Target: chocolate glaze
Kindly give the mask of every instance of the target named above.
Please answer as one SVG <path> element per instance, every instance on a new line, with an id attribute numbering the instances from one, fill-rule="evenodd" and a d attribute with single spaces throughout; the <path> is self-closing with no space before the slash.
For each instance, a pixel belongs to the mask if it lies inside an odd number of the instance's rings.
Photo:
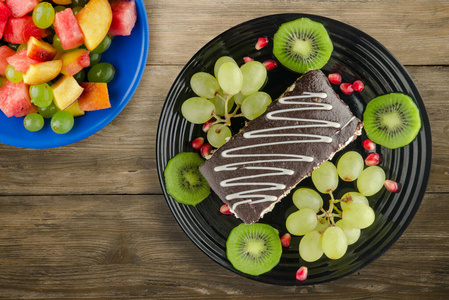
<path id="1" fill-rule="evenodd" d="M 274 120 L 267 117 L 270 112 L 286 109 L 286 105 L 274 100 L 263 115 L 248 123 L 224 145 L 217 150 L 199 169 L 208 182 L 214 192 L 219 196 L 222 201 L 230 206 L 236 216 L 248 224 L 256 222 L 302 180 L 310 175 L 312 171 L 325 161 L 330 160 L 336 152 L 342 149 L 359 135 L 363 125 L 361 121 L 354 116 L 348 107 L 333 90 L 326 76 L 319 70 L 313 70 L 306 73 L 302 76 L 278 98 L 302 95 L 306 93 L 324 93 L 328 96 L 324 99 L 317 97 L 310 97 L 299 100 L 305 102 L 326 103 L 332 105 L 332 110 L 306 110 L 285 112 L 277 115 L 295 118 L 324 120 L 339 123 L 341 128 L 327 127 L 317 127 L 286 129 L 272 131 L 278 134 L 274 137 L 245 138 L 243 134 L 256 130 L 283 126 L 302 125 L 311 124 L 303 121 L 281 120 Z M 264 201 L 257 203 L 235 204 L 242 200 L 249 202 L 249 198 L 226 199 L 226 196 L 249 190 L 268 187 L 262 183 L 275 183 L 285 185 L 284 189 L 273 189 L 262 193 L 273 197 L 274 201 Z M 249 163 L 255 159 L 247 157 L 224 157 L 223 152 L 229 149 L 274 141 L 273 145 L 240 150 L 237 154 L 251 154 L 260 155 L 256 159 L 263 162 Z M 298 133 L 325 136 L 332 138 L 332 142 L 282 143 L 302 139 L 297 137 L 285 136 L 290 133 Z M 267 161 L 271 158 L 261 155 L 270 154 L 275 155 L 280 153 L 310 156 L 313 161 L 287 161 L 281 157 L 273 157 L 281 161 L 273 162 Z M 279 168 L 293 170 L 292 174 L 283 174 L 275 176 L 261 176 L 270 172 L 259 167 Z M 232 163 L 243 163 L 234 170 L 214 171 L 217 166 L 226 165 Z M 239 180 L 237 186 L 223 186 L 222 181 L 242 176 L 249 176 Z M 289 104 L 288 108 L 299 108 L 305 106 L 298 104 Z M 259 169 L 247 169 L 252 166 L 257 166 Z M 262 185 L 250 185 L 256 181 Z M 250 200 L 260 200 L 260 196 Z"/>

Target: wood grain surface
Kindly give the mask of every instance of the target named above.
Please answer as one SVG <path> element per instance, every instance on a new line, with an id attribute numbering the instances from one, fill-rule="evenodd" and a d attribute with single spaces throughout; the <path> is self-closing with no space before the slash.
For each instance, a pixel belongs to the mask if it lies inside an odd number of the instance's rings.
<path id="1" fill-rule="evenodd" d="M 119 116 L 98 133 L 80 142 L 55 149 L 31 150 L 0 144 L 0 298 L 14 299 L 21 298 L 59 299 L 66 298 L 118 298 L 247 299 L 265 298 L 376 299 L 449 299 L 449 140 L 449 93 L 447 81 L 449 77 L 449 1 L 425 0 L 410 1 L 336 0 L 240 0 L 214 1 L 144 0 L 150 28 L 150 49 L 147 65 L 140 85 L 132 99 Z M 421 93 L 430 119 L 433 143 L 433 160 L 427 193 L 415 218 L 400 239 L 382 256 L 366 267 L 350 275 L 332 282 L 309 286 L 286 287 L 269 285 L 241 277 L 213 262 L 192 243 L 177 224 L 162 195 L 156 169 L 155 146 L 159 114 L 171 85 L 184 65 L 203 45 L 222 32 L 244 21 L 271 14 L 292 12 L 322 15 L 341 21 L 364 31 L 385 45 L 406 67 Z"/>

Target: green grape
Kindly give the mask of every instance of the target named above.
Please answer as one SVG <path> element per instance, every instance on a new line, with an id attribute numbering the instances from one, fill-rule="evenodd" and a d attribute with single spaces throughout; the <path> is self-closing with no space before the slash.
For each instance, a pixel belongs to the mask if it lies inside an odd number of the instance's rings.
<path id="1" fill-rule="evenodd" d="M 324 232 L 325 229 L 329 227 L 329 223 L 327 219 L 323 217 L 319 219 L 317 225 L 314 229 L 314 231 L 323 232 Z"/>
<path id="2" fill-rule="evenodd" d="M 42 29 L 45 29 L 49 27 L 53 24 L 55 17 L 55 10 L 52 5 L 51 3 L 46 2 L 42 2 L 38 4 L 37 4 L 34 9 L 32 15 L 33 23 L 38 27 Z"/>
<path id="3" fill-rule="evenodd" d="M 84 7 L 81 6 L 75 6 L 71 8 L 74 15 L 77 15 L 79 11 Z"/>
<path id="4" fill-rule="evenodd" d="M 89 53 L 90 61 L 90 67 L 91 67 L 99 63 L 101 59 L 102 55 L 103 54 L 96 54 L 91 52 Z"/>
<path id="5" fill-rule="evenodd" d="M 344 210 L 347 205 L 351 203 L 359 203 L 367 205 L 369 205 L 369 202 L 367 198 L 361 194 L 357 192 L 347 192 L 349 193 L 345 193 L 341 199 L 340 204 L 342 210 Z"/>
<path id="6" fill-rule="evenodd" d="M 61 5 L 58 5 L 54 7 L 55 13 L 62 11 L 66 9 L 66 7 Z"/>
<path id="7" fill-rule="evenodd" d="M 289 215 L 286 221 L 286 227 L 289 232 L 294 235 L 304 235 L 312 231 L 316 227 L 318 222 L 316 212 L 309 208 L 305 208 L 300 210 Z"/>
<path id="8" fill-rule="evenodd" d="M 257 92 L 247 97 L 246 97 L 241 106 L 241 110 L 243 114 L 247 119 L 252 120 L 263 114 L 266 110 L 266 109 L 271 102 L 271 98 L 267 93 L 263 92 Z"/>
<path id="9" fill-rule="evenodd" d="M 55 48 L 60 51 L 64 51 L 64 49 L 62 47 L 60 39 L 57 35 L 58 34 L 54 34 L 53 37 L 53 43 L 52 43 Z"/>
<path id="10" fill-rule="evenodd" d="M 235 104 L 240 105 L 241 105 L 246 98 L 247 97 L 240 93 L 237 94 L 236 94 L 232 97 L 234 100 Z"/>
<path id="11" fill-rule="evenodd" d="M 362 172 L 358 178 L 357 183 L 357 187 L 360 193 L 366 196 L 370 196 L 375 194 L 381 190 L 385 181 L 385 173 L 383 169 L 378 166 L 370 166 L 362 171 Z"/>
<path id="12" fill-rule="evenodd" d="M 84 82 L 86 75 L 85 70 L 83 69 L 80 71 L 74 75 L 73 74 L 74 79 L 78 82 Z"/>
<path id="13" fill-rule="evenodd" d="M 192 97 L 183 102 L 181 107 L 181 111 L 184 118 L 191 122 L 195 124 L 201 124 L 207 122 L 211 118 L 214 111 L 215 107 L 213 103 L 207 99 L 199 97 Z"/>
<path id="14" fill-rule="evenodd" d="M 210 99 L 215 97 L 216 93 L 221 89 L 215 77 L 205 72 L 197 72 L 192 76 L 190 81 L 190 85 L 194 93 L 199 96 Z"/>
<path id="15" fill-rule="evenodd" d="M 333 259 L 338 259 L 342 257 L 346 253 L 348 244 L 347 243 L 346 237 L 343 231 L 340 227 L 335 226 L 331 226 L 325 230 L 322 236 L 322 248 L 324 253 L 328 258 Z"/>
<path id="16" fill-rule="evenodd" d="M 224 116 L 225 114 L 225 110 L 228 114 L 230 112 L 234 104 L 234 99 L 232 98 L 228 99 L 227 102 L 227 111 L 225 106 L 226 104 L 223 98 L 218 95 L 217 96 L 211 99 L 208 99 L 214 104 L 215 108 L 215 114 L 219 115 L 220 116 Z"/>
<path id="17" fill-rule="evenodd" d="M 90 0 L 72 0 L 71 7 L 81 6 L 82 7 L 86 5 L 89 1 Z"/>
<path id="18" fill-rule="evenodd" d="M 253 61 L 246 63 L 240 67 L 243 75 L 243 85 L 241 89 L 241 94 L 248 96 L 260 90 L 266 81 L 267 79 L 267 70 L 263 64 L 257 61 Z"/>
<path id="19" fill-rule="evenodd" d="M 312 180 L 315 186 L 319 192 L 324 193 L 329 193 L 333 191 L 337 188 L 338 184 L 338 177 L 337 170 L 334 164 L 329 161 L 325 161 L 327 162 L 322 163 L 319 167 L 312 172 Z"/>
<path id="20" fill-rule="evenodd" d="M 111 81 L 114 77 L 115 73 L 115 69 L 112 64 L 105 62 L 101 63 L 99 63 L 95 65 L 89 70 L 87 75 L 89 83 L 90 82 L 102 82 L 107 83 Z"/>
<path id="21" fill-rule="evenodd" d="M 351 203 L 353 204 L 348 204 L 345 208 L 342 213 L 342 218 L 348 226 L 361 229 L 367 228 L 369 226 L 374 222 L 375 218 L 375 214 L 373 209 L 369 206 L 364 204 L 356 203 Z"/>
<path id="22" fill-rule="evenodd" d="M 29 131 L 34 132 L 39 131 L 44 125 L 44 120 L 42 116 L 36 113 L 31 113 L 27 115 L 26 115 L 23 122 L 24 123 L 24 127 Z"/>
<path id="23" fill-rule="evenodd" d="M 227 56 L 221 56 L 216 62 L 214 66 L 214 75 L 217 79 L 218 77 L 218 71 L 222 64 L 226 62 L 230 62 L 235 64 L 236 65 L 237 65 L 236 61 L 231 57 Z"/>
<path id="24" fill-rule="evenodd" d="M 235 64 L 231 62 L 225 62 L 219 67 L 217 79 L 220 86 L 225 93 L 232 95 L 239 93 L 242 87 L 243 83 L 243 75 L 239 67 Z"/>
<path id="25" fill-rule="evenodd" d="M 309 188 L 300 188 L 294 192 L 292 197 L 293 201 L 293 202 L 298 209 L 306 208 L 310 208 L 316 212 L 318 212 L 323 205 L 323 200 L 319 193 L 316 192 L 316 191 Z"/>
<path id="26" fill-rule="evenodd" d="M 55 105 L 53 102 L 48 106 L 46 107 L 38 107 L 38 111 L 40 115 L 41 115 L 45 118 L 52 118 L 55 113 L 59 111 L 59 110 Z"/>
<path id="27" fill-rule="evenodd" d="M 348 151 L 340 157 L 337 163 L 337 170 L 339 175 L 342 180 L 347 181 L 352 181 L 356 180 L 363 170 L 364 168 L 364 161 L 362 156 L 358 152 L 352 151 Z"/>
<path id="28" fill-rule="evenodd" d="M 224 126 L 221 124 L 215 124 L 208 130 L 207 135 L 207 139 L 208 141 L 213 147 L 218 148 L 225 144 L 227 141 L 232 135 L 231 130 L 226 126 L 222 127 Z M 220 129 L 220 131 L 217 130 Z"/>
<path id="29" fill-rule="evenodd" d="M 74 118 L 73 116 L 70 112 L 66 111 L 57 111 L 59 112 L 55 113 L 51 119 L 51 127 L 53 131 L 59 134 L 64 134 L 70 131 L 72 128 L 74 124 Z"/>
<path id="30" fill-rule="evenodd" d="M 6 77 L 0 76 L 0 87 L 4 85 L 8 80 L 7 81 Z"/>
<path id="31" fill-rule="evenodd" d="M 322 245 L 322 235 L 317 231 L 311 231 L 305 235 L 301 240 L 299 246 L 299 254 L 303 260 L 309 262 L 313 262 L 319 259 L 323 254 Z"/>
<path id="32" fill-rule="evenodd" d="M 25 44 L 20 44 L 17 49 L 16 52 L 19 52 L 25 49 L 27 49 L 27 43 L 23 43 Z"/>
<path id="33" fill-rule="evenodd" d="M 8 47 L 15 51 L 17 51 L 17 50 L 19 46 L 19 44 L 9 43 L 8 42 Z"/>
<path id="34" fill-rule="evenodd" d="M 350 245 L 354 244 L 359 238 L 361 233 L 361 231 L 359 228 L 355 228 L 350 226 L 342 219 L 336 222 L 336 226 L 340 227 L 343 231 L 345 235 L 347 240 L 347 244 Z"/>
<path id="35" fill-rule="evenodd" d="M 20 72 L 15 70 L 14 67 L 8 64 L 5 70 L 5 75 L 6 77 L 10 82 L 17 83 L 22 81 L 24 73 Z"/>
<path id="36" fill-rule="evenodd" d="M 90 52 L 94 54 L 99 54 L 105 52 L 110 46 L 112 42 L 112 38 L 111 35 L 107 34 L 97 47 L 93 50 Z"/>
<path id="37" fill-rule="evenodd" d="M 46 107 L 53 103 L 53 93 L 51 87 L 46 83 L 42 83 L 44 84 L 35 85 L 31 85 L 29 88 L 29 93 L 31 98 L 31 102 L 37 106 L 40 107 Z"/>

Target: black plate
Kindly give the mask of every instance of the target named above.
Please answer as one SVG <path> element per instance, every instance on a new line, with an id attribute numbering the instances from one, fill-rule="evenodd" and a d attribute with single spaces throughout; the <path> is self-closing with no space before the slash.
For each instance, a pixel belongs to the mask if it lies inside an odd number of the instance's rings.
<path id="1" fill-rule="evenodd" d="M 168 95 L 161 114 L 157 136 L 157 165 L 160 182 L 168 204 L 180 226 L 194 243 L 209 257 L 226 268 L 246 277 L 263 282 L 282 285 L 316 284 L 345 276 L 367 265 L 391 247 L 404 231 L 414 216 L 423 198 L 429 176 L 431 163 L 431 135 L 428 117 L 421 97 L 414 83 L 405 69 L 395 57 L 381 44 L 363 32 L 343 23 L 319 16 L 300 14 L 281 14 L 268 16 L 252 20 L 231 28 L 211 41 L 193 56 L 176 79 Z M 243 64 L 243 56 L 249 56 L 261 61 L 272 58 L 272 39 L 280 24 L 300 17 L 307 17 L 323 23 L 329 32 L 334 45 L 334 50 L 330 60 L 323 70 L 326 74 L 338 71 L 343 75 L 343 82 L 351 82 L 360 78 L 365 82 L 366 88 L 349 96 L 341 94 L 337 86 L 335 90 L 349 106 L 355 115 L 361 118 L 366 103 L 376 96 L 392 92 L 402 92 L 411 96 L 420 108 L 423 127 L 414 142 L 402 148 L 392 150 L 377 146 L 377 150 L 383 157 L 382 166 L 386 172 L 388 178 L 404 184 L 400 193 L 392 194 L 383 189 L 377 194 L 368 198 L 376 213 L 375 224 L 363 230 L 360 239 L 349 247 L 344 257 L 338 260 L 331 260 L 324 257 L 313 263 L 307 263 L 301 260 L 298 253 L 299 237 L 293 237 L 290 248 L 284 250 L 280 263 L 270 272 L 256 277 L 244 274 L 234 269 L 227 259 L 225 244 L 229 232 L 242 221 L 230 216 L 221 215 L 219 209 L 222 203 L 214 193 L 196 207 L 179 204 L 166 194 L 164 185 L 163 172 L 168 160 L 183 151 L 193 151 L 188 142 L 199 136 L 204 136 L 200 126 L 189 123 L 180 115 L 180 108 L 183 101 L 194 95 L 189 85 L 190 77 L 198 71 L 205 71 L 213 74 L 213 67 L 216 60 L 223 55 L 232 56 L 239 64 Z M 269 72 L 267 85 L 263 88 L 274 100 L 300 75 L 289 71 L 280 65 L 276 69 Z M 270 224 L 279 230 L 282 235 L 285 231 L 285 216 L 291 209 L 292 204 L 291 197 L 286 197 L 260 221 Z M 304 282 L 295 281 L 296 270 L 303 265 L 309 268 L 309 278 Z M 254 46 L 258 38 L 264 36 L 269 37 L 271 43 L 260 51 L 255 50 Z M 361 145 L 362 136 L 347 147 L 363 153 Z M 309 179 L 302 182 L 300 186 L 312 184 Z M 339 189 L 352 186 L 340 184 Z"/>

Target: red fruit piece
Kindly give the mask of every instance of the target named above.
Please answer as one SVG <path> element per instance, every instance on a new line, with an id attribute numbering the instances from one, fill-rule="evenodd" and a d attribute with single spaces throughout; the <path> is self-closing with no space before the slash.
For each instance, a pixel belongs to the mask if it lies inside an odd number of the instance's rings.
<path id="1" fill-rule="evenodd" d="M 212 148 L 210 144 L 209 143 L 205 143 L 200 149 L 200 152 L 203 158 L 207 159 L 210 155 Z"/>
<path id="2" fill-rule="evenodd" d="M 110 3 L 112 12 L 112 21 L 110 26 L 109 33 L 112 36 L 129 36 L 136 23 L 137 17 L 136 5 L 134 0 L 129 1 L 125 0 L 117 0 Z"/>
<path id="3" fill-rule="evenodd" d="M 384 183 L 385 188 L 389 191 L 394 193 L 399 192 L 400 188 L 400 184 L 397 183 L 397 182 L 390 180 L 386 180 Z"/>
<path id="4" fill-rule="evenodd" d="M 376 146 L 376 144 L 369 139 L 367 139 L 363 141 L 362 145 L 365 150 L 371 151 L 375 150 Z"/>
<path id="5" fill-rule="evenodd" d="M 341 91 L 345 94 L 348 95 L 352 94 L 354 91 L 354 90 L 351 84 L 349 83 L 342 83 L 340 86 Z"/>
<path id="6" fill-rule="evenodd" d="M 208 132 L 209 128 L 210 130 L 211 124 L 212 123 L 215 121 L 212 119 L 208 121 L 203 124 L 202 128 L 203 132 Z"/>
<path id="7" fill-rule="evenodd" d="M 4 3 L 0 1 L 0 40 L 3 36 L 3 34 L 9 17 L 11 16 L 12 12 L 10 8 Z"/>
<path id="8" fill-rule="evenodd" d="M 204 143 L 204 139 L 203 137 L 199 137 L 195 139 L 191 142 L 192 147 L 195 149 L 200 150 Z"/>
<path id="9" fill-rule="evenodd" d="M 221 206 L 220 209 L 220 213 L 227 215 L 231 215 L 233 214 L 230 209 L 228 205 L 226 204 L 225 204 Z"/>
<path id="10" fill-rule="evenodd" d="M 268 71 L 269 71 L 277 67 L 277 62 L 274 60 L 270 59 L 265 61 L 264 60 L 263 64 L 267 70 Z"/>
<path id="11" fill-rule="evenodd" d="M 380 162 L 380 155 L 377 153 L 371 153 L 366 157 L 365 162 L 365 164 L 368 166 L 375 166 L 379 164 Z"/>
<path id="12" fill-rule="evenodd" d="M 33 112 L 37 112 L 37 108 L 31 102 L 29 94 L 29 86 L 22 82 L 16 83 L 7 81 L 0 89 L 0 108 L 7 117 L 13 117 L 11 116 L 22 117 Z"/>
<path id="13" fill-rule="evenodd" d="M 342 80 L 342 78 L 340 74 L 338 73 L 332 73 L 328 75 L 328 77 L 329 81 L 333 84 L 340 84 Z"/>
<path id="14" fill-rule="evenodd" d="M 37 0 L 6 0 L 6 2 L 7 6 L 11 9 L 13 18 L 14 17 L 20 17 L 24 16 L 33 10 L 36 5 L 41 1 Z"/>
<path id="15" fill-rule="evenodd" d="M 56 13 L 54 23 L 53 23 L 55 31 L 61 42 L 61 45 L 64 50 L 75 48 L 82 45 L 84 42 L 84 36 L 79 25 L 77 20 L 72 12 L 71 8 L 67 8 L 64 10 Z"/>
<path id="16" fill-rule="evenodd" d="M 36 64 L 41 62 L 27 57 L 27 49 L 23 49 L 15 54 L 5 59 L 12 66 L 13 66 L 16 71 L 19 71 L 25 73 L 29 68 L 31 64 Z"/>
<path id="17" fill-rule="evenodd" d="M 307 279 L 308 272 L 308 268 L 304 266 L 300 267 L 297 271 L 296 275 L 296 279 L 299 281 L 303 281 Z"/>
<path id="18" fill-rule="evenodd" d="M 248 56 L 244 56 L 246 57 L 243 57 L 244 62 L 247 63 L 251 61 L 254 61 L 254 59 Z"/>
<path id="19" fill-rule="evenodd" d="M 4 45 L 0 47 L 0 75 L 5 76 L 5 71 L 8 64 L 7 60 L 6 59 L 16 54 L 16 52 L 7 46 L 5 45 Z"/>
<path id="20" fill-rule="evenodd" d="M 255 46 L 255 47 L 256 50 L 260 50 L 264 47 L 269 43 L 269 41 L 267 37 L 260 37 L 257 42 Z"/>
<path id="21" fill-rule="evenodd" d="M 27 15 L 22 17 L 17 18 L 11 17 L 8 21 L 5 28 L 4 35 L 4 41 L 9 42 L 15 44 L 23 44 L 28 42 L 31 35 L 38 39 L 41 39 L 49 35 L 50 35 L 51 31 L 47 29 L 40 29 L 33 23 L 32 16 Z"/>
<path id="22" fill-rule="evenodd" d="M 280 238 L 282 246 L 287 248 L 290 247 L 291 235 L 288 233 L 286 233 Z"/>
<path id="23" fill-rule="evenodd" d="M 364 89 L 364 85 L 362 81 L 358 80 L 357 80 L 353 82 L 352 86 L 354 90 L 354 91 L 358 91 L 359 92 L 363 90 Z"/>

